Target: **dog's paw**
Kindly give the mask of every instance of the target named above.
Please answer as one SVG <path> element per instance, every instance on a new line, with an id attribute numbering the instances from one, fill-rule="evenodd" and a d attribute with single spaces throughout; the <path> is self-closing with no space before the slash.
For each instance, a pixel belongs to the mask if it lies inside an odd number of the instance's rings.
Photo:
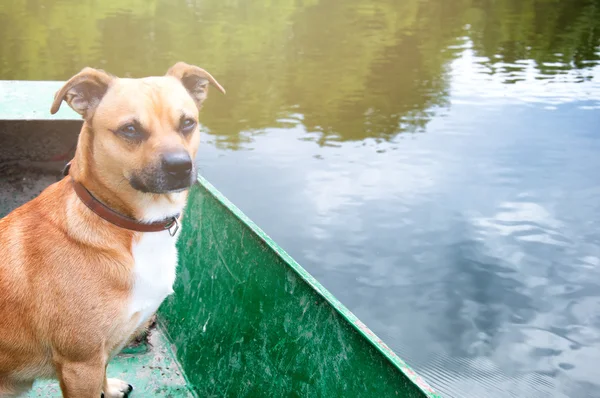
<path id="1" fill-rule="evenodd" d="M 102 393 L 102 398 L 127 398 L 133 389 L 133 386 L 121 380 L 113 378 L 107 378 L 107 387 L 103 394 Z"/>

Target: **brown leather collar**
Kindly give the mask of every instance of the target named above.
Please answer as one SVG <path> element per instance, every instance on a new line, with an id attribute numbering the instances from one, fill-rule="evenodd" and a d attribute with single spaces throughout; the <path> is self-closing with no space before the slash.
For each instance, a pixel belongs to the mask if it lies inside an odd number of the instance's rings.
<path id="1" fill-rule="evenodd" d="M 143 223 L 134 219 L 125 216 L 116 212 L 100 202 L 80 183 L 71 178 L 74 189 L 80 200 L 93 212 L 105 220 L 119 227 L 139 232 L 156 232 L 168 230 L 171 236 L 174 236 L 179 228 L 179 222 L 178 220 L 179 214 L 166 220 L 150 223 Z"/>

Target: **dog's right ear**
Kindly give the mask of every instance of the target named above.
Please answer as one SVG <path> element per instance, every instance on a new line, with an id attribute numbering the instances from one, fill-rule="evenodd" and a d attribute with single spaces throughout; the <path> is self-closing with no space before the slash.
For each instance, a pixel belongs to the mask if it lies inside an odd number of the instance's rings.
<path id="1" fill-rule="evenodd" d="M 114 78 L 114 77 L 101 70 L 85 67 L 82 71 L 70 78 L 60 90 L 55 95 L 50 114 L 54 114 L 58 111 L 63 100 L 67 102 L 70 107 L 86 119 L 90 119 L 96 108 L 105 94 Z"/>

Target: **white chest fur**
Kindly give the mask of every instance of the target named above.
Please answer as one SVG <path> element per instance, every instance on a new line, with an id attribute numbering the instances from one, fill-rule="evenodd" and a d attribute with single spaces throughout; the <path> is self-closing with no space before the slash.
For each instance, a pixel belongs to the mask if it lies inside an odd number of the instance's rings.
<path id="1" fill-rule="evenodd" d="M 170 236 L 168 231 L 143 233 L 140 240 L 133 244 L 132 252 L 134 259 L 134 282 L 129 305 L 129 315 L 133 316 L 139 312 L 139 322 L 136 327 L 145 321 L 155 312 L 166 297 L 173 292 L 172 288 L 176 275 L 177 257 L 176 238 Z"/>

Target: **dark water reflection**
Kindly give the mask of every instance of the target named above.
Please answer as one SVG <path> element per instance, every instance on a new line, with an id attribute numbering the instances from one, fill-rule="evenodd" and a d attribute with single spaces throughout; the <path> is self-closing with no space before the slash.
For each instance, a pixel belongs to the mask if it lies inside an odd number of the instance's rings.
<path id="1" fill-rule="evenodd" d="M 600 357 L 600 143 L 598 134 L 600 102 L 600 2 L 587 0 L 477 0 L 382 1 L 284 0 L 276 2 L 207 1 L 62 2 L 5 0 L 0 6 L 0 79 L 65 79 L 85 65 L 100 67 L 122 76 L 161 74 L 178 59 L 198 64 L 210 70 L 228 90 L 227 96 L 212 95 L 202 116 L 206 132 L 198 160 L 205 175 L 447 397 L 594 397 L 599 390 L 597 363 Z"/>

